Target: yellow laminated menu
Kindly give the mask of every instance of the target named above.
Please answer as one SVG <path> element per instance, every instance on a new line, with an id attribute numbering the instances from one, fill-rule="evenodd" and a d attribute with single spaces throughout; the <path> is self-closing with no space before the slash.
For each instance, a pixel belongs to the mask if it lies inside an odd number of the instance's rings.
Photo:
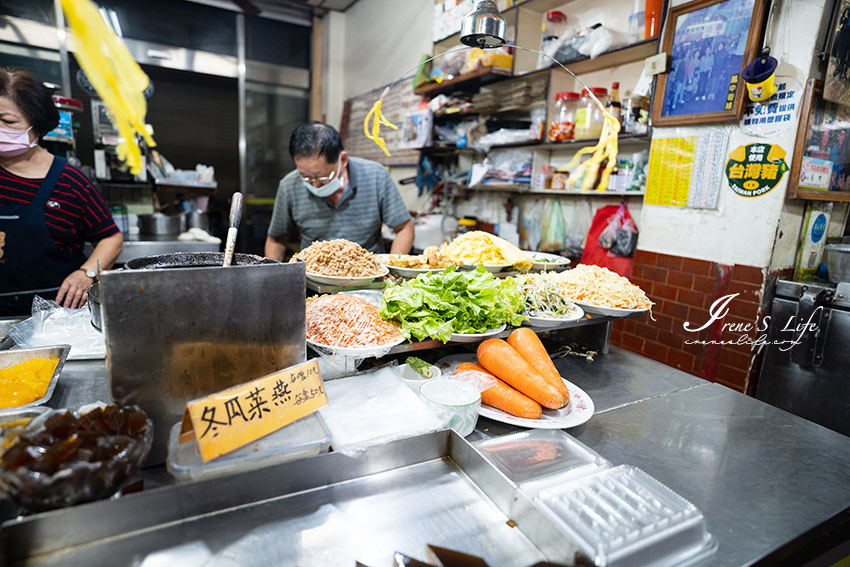
<path id="1" fill-rule="evenodd" d="M 315 360 L 297 365 L 188 403 L 184 414 L 179 442 L 184 443 L 196 437 L 203 462 L 207 462 L 219 456 L 241 447 L 281 428 L 327 405 L 327 400 L 317 364 Z"/>
<path id="2" fill-rule="evenodd" d="M 58 364 L 58 359 L 34 358 L 0 370 L 0 409 L 26 405 L 43 397 Z"/>

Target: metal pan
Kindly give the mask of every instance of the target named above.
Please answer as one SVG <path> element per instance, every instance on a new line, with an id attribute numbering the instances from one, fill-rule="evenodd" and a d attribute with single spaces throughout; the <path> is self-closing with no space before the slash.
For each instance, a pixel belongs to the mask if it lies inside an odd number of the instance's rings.
<path id="1" fill-rule="evenodd" d="M 100 281 L 94 283 L 88 288 L 87 295 L 87 306 L 90 313 L 92 325 L 101 332 L 102 330 L 102 315 L 100 299 Z"/>
<path id="2" fill-rule="evenodd" d="M 124 267 L 131 270 L 142 269 L 160 269 L 202 267 L 221 267 L 225 254 L 221 252 L 183 252 L 154 256 L 136 258 L 127 262 Z M 247 254 L 234 254 L 233 265 L 247 265 L 274 264 L 281 263 L 276 260 L 255 255 Z"/>
<path id="3" fill-rule="evenodd" d="M 0 409 L 0 417 L 16 412 L 24 408 L 39 406 L 48 402 L 52 395 L 71 347 L 67 345 L 56 345 L 54 346 L 0 351 L 0 368 L 6 368 L 33 358 L 58 358 L 59 361 L 43 396 L 35 401 L 23 405 Z"/>
<path id="4" fill-rule="evenodd" d="M 0 435 L 4 429 L 15 426 L 19 420 L 27 420 L 27 422 L 49 411 L 49 408 L 42 406 L 32 406 L 34 407 L 14 408 L 8 408 L 8 413 L 3 413 L 0 417 Z"/>

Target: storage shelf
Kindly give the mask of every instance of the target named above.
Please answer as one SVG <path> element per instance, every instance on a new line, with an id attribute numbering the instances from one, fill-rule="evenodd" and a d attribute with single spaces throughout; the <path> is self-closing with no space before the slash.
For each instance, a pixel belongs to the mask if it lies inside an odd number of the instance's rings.
<path id="1" fill-rule="evenodd" d="M 624 47 L 606 52 L 593 59 L 589 58 L 582 59 L 563 64 L 578 76 L 584 74 L 645 59 L 657 53 L 659 42 L 658 38 L 650 38 Z M 552 68 L 560 72 L 565 73 L 561 68 L 553 63 Z"/>
<path id="2" fill-rule="evenodd" d="M 586 147 L 595 145 L 599 139 L 587 139 L 585 140 L 572 140 L 561 142 L 548 142 L 542 143 L 538 141 L 522 142 L 512 144 L 492 145 L 489 151 L 501 149 L 518 148 L 552 150 L 556 150 Z M 454 151 L 458 152 L 473 153 L 490 153 L 480 149 L 472 148 L 456 148 L 449 146 L 434 146 L 430 147 L 422 148 L 422 151 L 431 152 L 441 152 L 450 153 Z M 648 134 L 623 134 L 618 137 L 618 143 L 622 144 L 635 143 L 651 143 L 651 136 Z"/>
<path id="3" fill-rule="evenodd" d="M 438 83 L 429 84 L 414 89 L 414 95 L 433 97 L 439 94 L 446 93 L 465 88 L 477 88 L 483 85 L 511 76 L 510 70 L 497 67 L 483 67 L 469 73 L 460 75 L 452 79 Z"/>
<path id="4" fill-rule="evenodd" d="M 577 191 L 551 190 L 532 190 L 528 184 L 490 184 L 471 186 L 460 184 L 457 186 L 463 190 L 477 191 L 506 192 L 528 195 L 562 196 L 567 197 L 577 196 L 578 197 L 627 197 L 644 196 L 646 191 L 630 191 L 626 192 L 618 191 L 606 191 L 602 192 L 594 191 L 585 192 Z"/>

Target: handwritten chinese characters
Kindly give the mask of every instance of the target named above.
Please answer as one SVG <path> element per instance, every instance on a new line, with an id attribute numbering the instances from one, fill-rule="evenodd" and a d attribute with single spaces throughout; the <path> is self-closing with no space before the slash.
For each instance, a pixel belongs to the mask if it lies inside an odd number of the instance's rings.
<path id="1" fill-rule="evenodd" d="M 187 405 L 188 421 L 185 417 L 181 442 L 188 430 L 192 430 L 197 438 L 201 455 L 204 462 L 251 442 L 315 411 L 327 404 L 327 400 L 316 361 L 292 367 L 192 402 Z"/>

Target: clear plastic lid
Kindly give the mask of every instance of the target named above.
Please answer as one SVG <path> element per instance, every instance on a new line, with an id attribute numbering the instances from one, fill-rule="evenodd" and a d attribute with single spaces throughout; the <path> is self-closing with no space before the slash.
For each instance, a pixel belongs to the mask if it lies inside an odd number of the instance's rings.
<path id="1" fill-rule="evenodd" d="M 535 429 L 479 441 L 475 444 L 479 451 L 517 485 L 539 489 L 551 483 L 558 484 L 570 478 L 575 478 L 607 468 L 611 465 L 595 452 L 561 430 L 545 430 Z"/>
<path id="2" fill-rule="evenodd" d="M 641 470 L 634 467 L 623 465 L 540 492 L 535 501 L 541 508 L 595 565 L 609 567 L 629 567 L 633 566 L 666 567 L 702 559 L 716 550 L 716 544 L 707 531 L 702 513 L 691 503 Z"/>
<path id="3" fill-rule="evenodd" d="M 210 478 L 236 473 L 313 456 L 329 450 L 331 435 L 322 417 L 316 412 L 298 420 L 250 444 L 205 463 L 202 459 L 195 439 L 178 445 L 181 422 L 172 428 L 169 440 L 167 466 L 170 473 L 180 482 Z"/>

